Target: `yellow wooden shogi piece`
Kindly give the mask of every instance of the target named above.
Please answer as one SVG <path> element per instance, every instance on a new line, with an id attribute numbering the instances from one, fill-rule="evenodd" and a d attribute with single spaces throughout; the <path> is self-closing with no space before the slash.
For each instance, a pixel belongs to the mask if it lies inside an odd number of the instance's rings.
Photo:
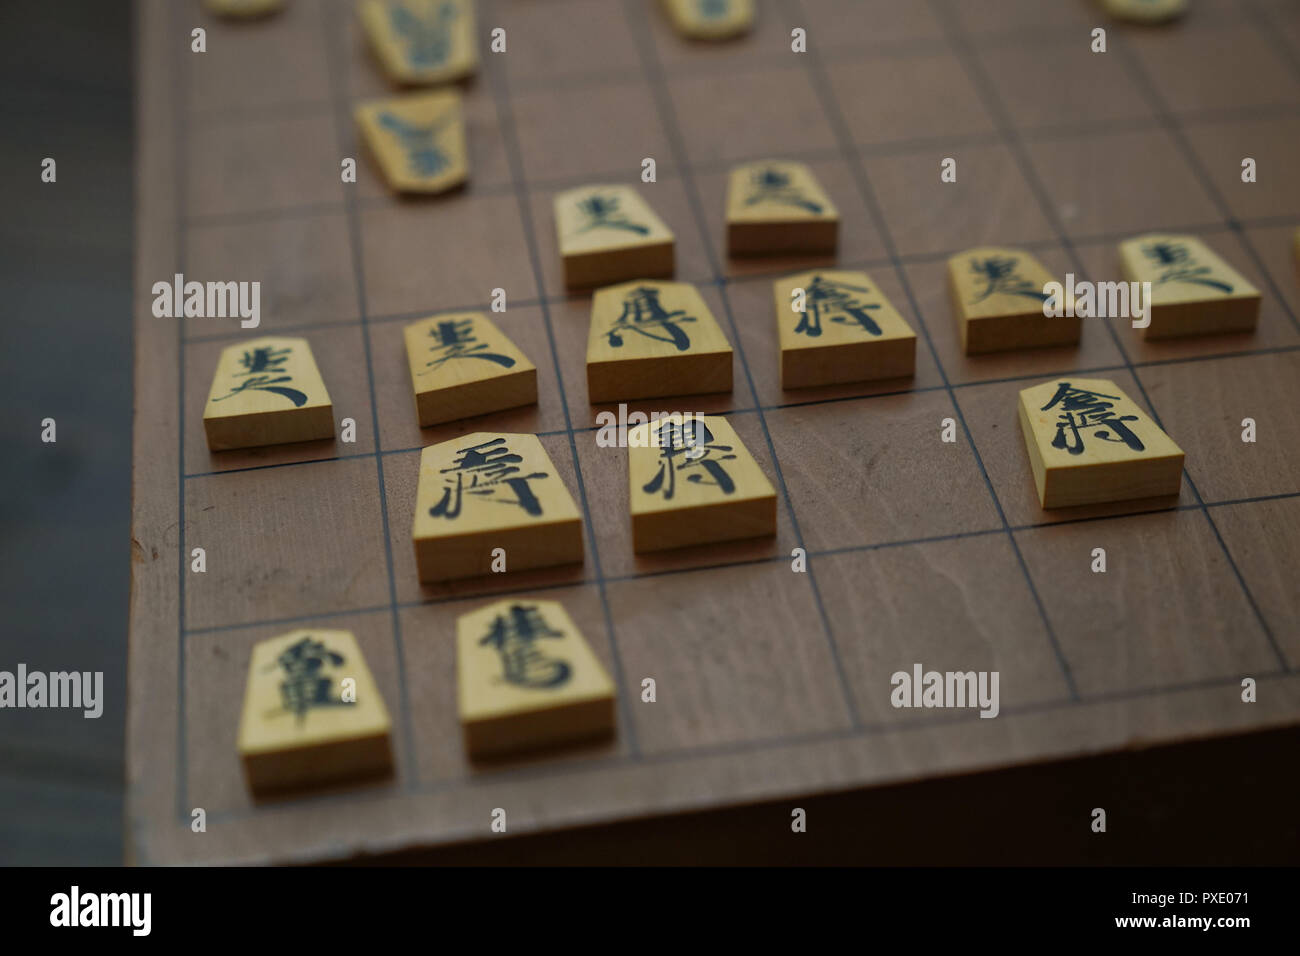
<path id="1" fill-rule="evenodd" d="M 392 772 L 391 720 L 353 634 L 347 631 L 301 629 L 258 643 L 252 650 L 238 738 L 238 749 L 249 785 L 255 793 L 297 788 L 344 779 L 382 776 Z"/>
<path id="2" fill-rule="evenodd" d="M 674 270 L 674 235 L 634 188 L 624 185 L 590 185 L 556 194 L 554 204 L 558 245 L 562 256 L 565 285 L 569 288 L 589 288 L 637 278 L 672 277 Z"/>
<path id="3" fill-rule="evenodd" d="M 1179 494 L 1185 453 L 1116 384 L 1108 380 L 1069 377 L 1023 389 L 1019 394 L 1019 417 L 1041 506 L 1048 509 Z"/>
<path id="4" fill-rule="evenodd" d="M 473 73 L 478 65 L 474 3 L 470 0 L 362 0 L 357 10 L 372 50 L 388 77 L 396 83 L 411 85 L 433 85 L 458 80 Z"/>
<path id="5" fill-rule="evenodd" d="M 1188 7 L 1188 0 L 1102 0 L 1102 4 L 1107 13 L 1119 19 L 1140 23 L 1151 24 L 1165 22 L 1183 15 Z"/>
<path id="6" fill-rule="evenodd" d="M 754 0 L 662 0 L 662 4 L 675 30 L 685 38 L 699 40 L 723 40 L 744 34 L 752 28 L 754 17 Z"/>
<path id="7" fill-rule="evenodd" d="M 838 211 L 808 166 L 800 161 L 765 160 L 736 166 L 730 173 L 726 202 L 728 255 L 735 256 L 794 254 L 832 254 L 836 251 L 839 227 Z"/>
<path id="8" fill-rule="evenodd" d="M 216 451 L 330 438 L 334 437 L 333 406 L 306 338 L 264 337 L 224 348 L 219 357 L 203 419 L 209 450 Z"/>
<path id="9" fill-rule="evenodd" d="M 283 9 L 286 0 L 204 0 L 204 5 L 208 11 L 217 16 L 233 19 L 251 19 L 269 15 Z"/>
<path id="10" fill-rule="evenodd" d="M 633 428 L 628 433 L 630 506 L 634 551 L 639 553 L 776 534 L 776 496 L 773 486 L 725 417 L 675 414 Z"/>
<path id="11" fill-rule="evenodd" d="M 909 376 L 914 373 L 916 334 L 866 273 L 854 271 L 814 270 L 774 281 L 774 296 L 781 356 L 781 385 L 788 389 Z"/>
<path id="12" fill-rule="evenodd" d="M 1021 250 L 995 247 L 977 247 L 962 252 L 948 259 L 949 291 L 965 354 L 973 354 L 1016 349 L 1078 345 L 1082 323 L 1067 298 L 1060 306 L 1061 317 L 1044 315 L 1044 303 L 1048 296 L 1043 287 L 1054 279 L 1036 258 Z"/>
<path id="13" fill-rule="evenodd" d="M 583 562 L 582 517 L 539 438 L 530 434 L 477 432 L 422 449 L 412 538 L 420 581 L 433 582 L 485 575 L 495 570 L 515 571 Z"/>
<path id="14" fill-rule="evenodd" d="M 588 396 L 591 403 L 728 391 L 732 390 L 732 348 L 698 290 L 688 283 L 642 280 L 599 289 L 593 297 L 587 353 Z"/>
<path id="15" fill-rule="evenodd" d="M 391 188 L 399 192 L 416 193 L 439 193 L 464 184 L 469 174 L 461 95 L 454 89 L 396 97 L 359 104 L 355 111 L 356 122 Z"/>
<path id="16" fill-rule="evenodd" d="M 457 618 L 457 661 L 460 717 L 466 749 L 472 757 L 486 757 L 612 735 L 615 727 L 615 685 L 560 602 L 512 598 L 494 602 Z"/>
<path id="17" fill-rule="evenodd" d="M 537 399 L 537 374 L 535 365 L 481 312 L 457 312 L 434 315 L 405 326 L 404 333 L 419 424 L 423 427 L 534 403 Z"/>
<path id="18" fill-rule="evenodd" d="M 1261 300 L 1259 291 L 1203 242 L 1194 236 L 1152 233 L 1120 242 L 1119 251 L 1124 278 L 1130 282 L 1150 282 L 1149 323 L 1144 334 L 1147 339 L 1254 330 L 1257 323 Z"/>

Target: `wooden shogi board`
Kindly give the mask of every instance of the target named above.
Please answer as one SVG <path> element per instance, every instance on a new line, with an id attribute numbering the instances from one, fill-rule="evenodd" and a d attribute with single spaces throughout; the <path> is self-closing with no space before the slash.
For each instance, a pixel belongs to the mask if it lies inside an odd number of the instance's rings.
<path id="1" fill-rule="evenodd" d="M 754 32 L 730 44 L 686 44 L 653 4 L 636 0 L 499 0 L 479 4 L 481 69 L 464 94 L 472 174 L 464 191 L 416 203 L 392 197 L 356 139 L 353 105 L 388 92 L 348 3 L 292 0 L 283 14 L 250 24 L 214 20 L 195 2 L 138 4 L 138 239 L 127 852 L 134 863 L 308 862 L 501 843 L 521 834 L 602 833 L 606 854 L 637 821 L 677 822 L 711 809 L 720 828 L 755 804 L 776 807 L 766 826 L 789 837 L 790 808 L 836 793 L 906 813 L 919 786 L 1012 767 L 1054 770 L 1073 760 L 1295 726 L 1300 720 L 1300 298 L 1291 243 L 1300 212 L 1293 162 L 1300 147 L 1300 20 L 1283 5 L 1200 3 L 1178 24 L 1143 31 L 1108 22 L 1109 52 L 1089 53 L 1089 33 L 1104 17 L 1086 0 L 897 4 L 793 0 L 759 3 Z M 625 450 L 596 447 L 583 365 L 591 296 L 565 294 L 550 209 L 554 193 L 587 182 L 633 182 L 677 235 L 677 279 L 697 283 L 736 351 L 732 393 L 631 406 L 725 414 L 778 489 L 778 534 L 772 538 L 638 557 L 631 549 Z M 1117 242 L 1154 229 L 1198 234 L 1263 292 L 1255 333 L 1148 342 L 1123 321 L 1084 320 L 1080 347 L 965 357 L 947 297 L 946 258 L 976 244 L 1028 248 L 1056 275 L 1118 279 Z M 456 716 L 455 618 L 506 593 L 561 601 L 618 685 L 617 737 L 601 746 L 481 768 L 466 761 Z M 251 800 L 235 749 L 248 655 L 256 640 L 308 626 L 353 631 L 394 718 L 394 779 L 265 804 Z M 426 587 L 416 577 L 409 533 L 421 447 L 481 429 L 537 433 L 583 511 L 587 558 L 583 566 Z M 1141 403 L 1187 454 L 1176 507 L 1127 503 L 1053 514 L 1040 509 L 1016 416 L 1020 388 L 1068 373 L 1111 379 Z M 818 266 L 866 270 L 918 333 L 916 378 L 782 393 L 771 301 L 774 277 Z M 209 454 L 201 416 L 219 350 L 245 336 L 307 336 L 340 418 L 355 419 L 357 439 Z M 493 288 L 505 288 L 510 310 L 492 318 L 538 365 L 539 404 L 421 431 L 416 424 L 402 325 L 440 310 L 487 310 Z M 843 217 L 836 259 L 726 259 L 723 212 L 729 166 L 769 155 L 807 161 Z M 149 286 L 179 271 L 191 279 L 262 281 L 262 327 L 241 331 L 236 320 L 153 318 Z M 1000 671 L 1001 715 L 891 708 L 889 676 L 920 661 L 927 669 Z M 1095 805 L 1081 792 L 1066 817 L 1014 837 L 1051 846 Z M 493 25 L 508 27 L 508 55 L 489 54 L 484 40 Z M 877 814 L 858 821 L 882 839 L 904 818 Z M 358 157 L 359 183 L 340 183 L 340 157 Z M 807 28 L 809 53 L 790 53 L 791 27 Z M 1259 183 L 1240 182 L 1241 157 L 1258 160 Z M 939 184 L 942 158 L 958 159 L 958 182 Z M 643 157 L 657 158 L 658 183 L 639 183 Z M 190 29 L 207 28 L 207 53 L 190 53 Z M 508 836 L 489 832 L 494 808 L 508 811 Z M 1244 676 L 1258 680 L 1258 703 L 1240 702 Z M 640 702 L 642 678 L 656 678 L 658 702 Z M 1108 573 L 1089 571 L 1095 547 L 1107 549 Z M 206 549 L 207 573 L 190 572 L 192 548 Z M 1258 422 L 1258 442 L 1240 442 L 1244 417 Z M 792 549 L 807 550 L 808 573 L 791 571 Z M 938 440 L 943 418 L 956 420 L 957 442 Z"/>

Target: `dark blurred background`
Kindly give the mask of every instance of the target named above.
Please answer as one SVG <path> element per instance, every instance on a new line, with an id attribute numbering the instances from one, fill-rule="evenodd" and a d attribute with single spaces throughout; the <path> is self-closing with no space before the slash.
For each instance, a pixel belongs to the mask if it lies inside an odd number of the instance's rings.
<path id="1" fill-rule="evenodd" d="M 123 0 L 2 0 L 0 8 L 0 331 L 0 403 L 0 669 L 103 671 L 105 708 L 99 720 L 68 710 L 0 710 L 0 864 L 114 864 L 121 863 L 132 408 L 131 306 L 134 226 L 131 5 Z M 57 444 L 42 444 L 40 422 L 49 416 L 57 421 Z M 47 156 L 57 160 L 57 183 L 41 183 L 41 162 Z"/>

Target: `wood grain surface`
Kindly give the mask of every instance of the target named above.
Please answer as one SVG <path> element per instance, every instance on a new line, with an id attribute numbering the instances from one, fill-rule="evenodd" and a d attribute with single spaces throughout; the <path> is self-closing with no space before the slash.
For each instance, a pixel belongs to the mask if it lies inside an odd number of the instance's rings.
<path id="1" fill-rule="evenodd" d="M 1094 801 L 1071 766 L 1166 767 L 1126 752 L 1291 727 L 1300 722 L 1300 613 L 1293 572 L 1300 533 L 1300 299 L 1291 247 L 1300 197 L 1291 169 L 1300 139 L 1300 18 L 1278 3 L 1203 3 L 1164 29 L 1109 28 L 1109 53 L 1086 52 L 1099 10 L 1083 2 L 758 2 L 753 31 L 725 45 L 683 41 L 653 2 L 592 0 L 480 3 L 478 29 L 508 28 L 508 54 L 486 53 L 463 98 L 472 177 L 463 191 L 418 201 L 394 198 L 356 139 L 354 104 L 390 92 L 349 3 L 299 0 L 258 23 L 218 22 L 193 3 L 138 3 L 138 224 L 133 562 L 130 652 L 128 859 L 138 863 L 314 862 L 445 850 L 455 859 L 494 858 L 547 836 L 646 847 L 643 824 L 663 818 L 653 843 L 724 862 L 751 858 L 728 825 L 789 832 L 790 807 L 820 807 L 843 823 L 841 796 L 868 812 L 846 845 L 878 844 L 906 860 L 889 831 L 922 811 L 950 841 L 960 801 L 989 807 L 988 774 L 1057 805 L 1026 807 L 1013 840 L 1075 847 Z M 598 447 L 584 369 L 591 295 L 566 293 L 552 212 L 555 194 L 591 182 L 629 183 L 676 235 L 676 279 L 695 283 L 734 348 L 732 392 L 687 399 L 679 410 L 724 415 L 778 491 L 776 537 L 645 555 L 632 553 L 625 449 Z M 967 357 L 947 293 L 947 257 L 980 244 L 1027 249 L 1055 275 L 1118 279 L 1118 240 L 1152 230 L 1200 235 L 1262 293 L 1255 332 L 1152 342 L 1122 321 L 1084 320 L 1080 345 Z M 245 788 L 236 745 L 244 680 L 255 643 L 305 626 L 352 631 L 393 716 L 393 779 L 260 803 Z M 464 754 L 456 706 L 456 617 L 504 595 L 561 601 L 619 690 L 615 738 L 479 769 Z M 536 433 L 583 515 L 584 564 L 422 587 L 409 541 L 421 447 L 477 431 Z M 1114 381 L 1187 452 L 1179 497 L 1043 512 L 1016 419 L 1017 393 L 1029 384 L 1076 372 Z M 918 335 L 913 379 L 782 391 L 771 295 L 774 278 L 819 267 L 866 270 Z M 201 417 L 217 354 L 246 336 L 286 334 L 308 337 L 338 416 L 356 420 L 358 440 L 209 453 Z M 510 305 L 494 322 L 538 365 L 538 404 L 419 429 L 402 337 L 403 324 L 445 310 L 485 311 L 499 287 Z M 841 213 L 837 257 L 728 259 L 724 199 L 731 165 L 773 156 L 806 161 Z M 234 320 L 153 318 L 148 289 L 179 271 L 196 280 L 261 280 L 262 328 L 243 332 Z M 891 707 L 891 673 L 925 668 L 1001 672 L 1000 715 Z M 1257 158 L 1260 182 L 1240 183 L 1240 157 Z M 790 53 L 792 27 L 808 29 L 809 53 Z M 207 54 L 188 51 L 192 27 L 208 29 Z M 339 182 L 344 156 L 358 157 L 358 183 Z M 942 158 L 958 159 L 958 182 L 939 184 Z M 508 812 L 508 837 L 489 831 L 494 808 Z M 645 156 L 657 158 L 658 182 L 639 182 Z M 1107 573 L 1088 570 L 1095 547 L 1107 549 Z M 1241 702 L 1242 678 L 1258 681 L 1257 703 Z M 206 549 L 207 572 L 190 572 L 192 548 Z M 1244 417 L 1258 422 L 1258 442 L 1240 441 Z M 939 441 L 943 419 L 956 421 L 958 442 Z M 643 678 L 655 678 L 657 702 L 641 701 Z M 807 552 L 807 573 L 792 571 L 793 549 Z"/>

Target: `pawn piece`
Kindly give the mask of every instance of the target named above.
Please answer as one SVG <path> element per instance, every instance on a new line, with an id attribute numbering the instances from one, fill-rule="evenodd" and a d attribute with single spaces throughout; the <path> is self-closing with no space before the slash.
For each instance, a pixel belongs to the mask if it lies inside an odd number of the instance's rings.
<path id="1" fill-rule="evenodd" d="M 422 449 L 412 535 L 419 578 L 424 583 L 473 577 L 507 569 L 513 571 L 576 563 L 583 561 L 582 517 L 540 440 L 535 435 L 478 432 Z"/>
<path id="2" fill-rule="evenodd" d="M 1186 12 L 1188 5 L 1187 0 L 1101 0 L 1107 12 L 1118 19 L 1147 24 L 1154 24 L 1169 21 L 1181 16 Z"/>
<path id="3" fill-rule="evenodd" d="M 217 451 L 330 438 L 334 436 L 333 407 L 306 338 L 264 337 L 224 348 L 219 357 L 203 419 L 209 450 Z"/>
<path id="4" fill-rule="evenodd" d="M 388 77 L 397 84 L 432 85 L 457 80 L 473 73 L 478 64 L 473 0 L 362 0 L 358 12 L 372 50 Z"/>
<path id="5" fill-rule="evenodd" d="M 537 374 L 534 364 L 482 312 L 440 313 L 405 326 L 404 336 L 413 385 L 418 421 L 422 427 L 535 403 L 537 399 Z"/>
<path id="6" fill-rule="evenodd" d="M 1123 275 L 1129 282 L 1150 282 L 1149 323 L 1144 334 L 1147 339 L 1254 330 L 1257 323 L 1261 299 L 1260 292 L 1197 237 L 1187 235 L 1147 234 L 1120 243 L 1119 250 Z"/>
<path id="7" fill-rule="evenodd" d="M 391 188 L 398 192 L 423 193 L 439 193 L 466 183 L 469 172 L 460 93 L 452 89 L 367 102 L 358 106 L 355 111 L 356 122 Z"/>
<path id="8" fill-rule="evenodd" d="M 238 749 L 249 785 L 255 793 L 304 787 L 341 779 L 382 776 L 391 772 L 392 762 L 389 715 L 353 634 L 345 630 L 297 630 L 256 644 L 252 651 L 238 737 Z"/>
<path id="9" fill-rule="evenodd" d="M 836 252 L 839 224 L 838 211 L 806 164 L 792 161 L 766 160 L 736 166 L 730 173 L 726 204 L 728 255 L 735 256 L 785 254 L 828 255 Z"/>
<path id="10" fill-rule="evenodd" d="M 599 289 L 593 298 L 587 357 L 588 392 L 591 403 L 655 397 L 730 391 L 732 387 L 732 348 L 700 294 L 689 283 L 643 280 Z"/>
<path id="11" fill-rule="evenodd" d="M 558 244 L 563 261 L 565 285 L 569 288 L 589 288 L 641 277 L 650 278 L 672 277 L 674 269 L 674 236 L 634 188 L 623 185 L 590 185 L 555 195 L 554 205 Z"/>
<path id="12" fill-rule="evenodd" d="M 1067 300 L 1061 307 L 1062 317 L 1047 316 L 1043 309 L 1049 294 L 1042 290 L 1054 278 L 1034 257 L 1020 250 L 979 246 L 965 251 L 948 259 L 949 291 L 960 331 L 963 350 L 967 355 L 1005 350 L 1057 346 L 1078 345 L 1082 323 Z"/>
<path id="13" fill-rule="evenodd" d="M 781 355 L 781 387 L 790 389 L 909 376 L 914 373 L 916 334 L 865 272 L 814 270 L 774 281 L 774 295 Z"/>
<path id="14" fill-rule="evenodd" d="M 205 0 L 204 5 L 214 15 L 231 19 L 255 19 L 275 13 L 284 7 L 285 0 Z"/>
<path id="15" fill-rule="evenodd" d="M 457 618 L 457 658 L 459 710 L 466 751 L 475 759 L 612 735 L 615 727 L 615 685 L 560 602 L 511 599 L 494 602 Z"/>
<path id="16" fill-rule="evenodd" d="M 1019 393 L 1019 417 L 1041 506 L 1048 509 L 1179 494 L 1185 453 L 1117 386 L 1110 380 L 1069 377 L 1026 388 Z"/>
<path id="17" fill-rule="evenodd" d="M 663 5 L 675 30 L 685 38 L 699 40 L 719 40 L 728 39 L 748 32 L 752 27 L 754 16 L 754 0 L 663 0 Z"/>
<path id="18" fill-rule="evenodd" d="M 674 414 L 631 429 L 628 433 L 630 497 L 634 551 L 638 553 L 776 534 L 776 498 L 774 488 L 725 417 Z"/>

